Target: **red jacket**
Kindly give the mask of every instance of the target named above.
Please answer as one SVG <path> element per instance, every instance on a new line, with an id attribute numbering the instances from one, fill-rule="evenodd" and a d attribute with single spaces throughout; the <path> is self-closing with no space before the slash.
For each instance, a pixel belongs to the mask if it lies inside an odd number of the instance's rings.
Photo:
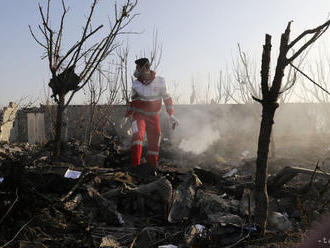
<path id="1" fill-rule="evenodd" d="M 132 99 L 130 105 L 126 114 L 126 117 L 130 116 L 134 111 L 150 116 L 158 114 L 160 112 L 162 104 L 162 100 L 164 101 L 167 111 L 169 115 L 173 115 L 174 112 L 173 107 L 172 98 L 168 95 L 164 78 L 157 76 L 155 76 L 153 80 L 149 82 L 144 82 L 140 79 L 135 80 L 132 84 L 132 93 L 131 91 Z"/>

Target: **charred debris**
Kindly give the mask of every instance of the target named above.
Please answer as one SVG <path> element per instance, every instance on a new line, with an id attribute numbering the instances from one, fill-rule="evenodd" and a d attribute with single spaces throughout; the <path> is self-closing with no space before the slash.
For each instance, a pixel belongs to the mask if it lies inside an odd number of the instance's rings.
<path id="1" fill-rule="evenodd" d="M 254 182 L 256 157 L 242 157 L 236 165 L 228 158 L 214 158 L 210 155 L 212 148 L 200 155 L 196 155 L 177 150 L 170 144 L 164 141 L 161 147 L 161 158 L 157 169 L 144 164 L 138 169 L 130 169 L 129 150 L 123 149 L 118 138 L 114 138 L 102 145 L 91 147 L 73 140 L 64 144 L 63 154 L 56 159 L 51 156 L 52 146 L 2 143 L 0 147 L 0 234 L 1 247 L 169 247 L 288 247 L 292 247 L 303 238 L 304 233 L 319 216 L 327 211 L 330 198 L 329 181 L 326 162 L 311 163 L 301 158 L 290 159 L 276 158 L 269 160 L 269 173 L 268 190 L 270 199 L 266 235 L 260 238 L 255 220 Z"/>

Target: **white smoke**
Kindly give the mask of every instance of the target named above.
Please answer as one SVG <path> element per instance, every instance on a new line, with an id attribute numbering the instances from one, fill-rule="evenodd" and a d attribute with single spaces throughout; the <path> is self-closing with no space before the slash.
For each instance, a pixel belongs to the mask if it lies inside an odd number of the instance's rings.
<path id="1" fill-rule="evenodd" d="M 190 138 L 185 138 L 180 142 L 179 147 L 181 149 L 186 152 L 191 152 L 197 155 L 207 150 L 209 146 L 213 144 L 213 142 L 214 142 L 220 138 L 220 132 L 216 130 L 213 130 L 211 126 L 204 126 L 200 131 L 196 132 L 189 137 Z"/>

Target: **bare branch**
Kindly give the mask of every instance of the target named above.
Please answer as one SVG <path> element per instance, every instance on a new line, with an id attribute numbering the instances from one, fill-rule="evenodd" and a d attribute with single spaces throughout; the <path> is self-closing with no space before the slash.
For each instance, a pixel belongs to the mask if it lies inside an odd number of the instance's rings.
<path id="1" fill-rule="evenodd" d="M 307 35 L 310 34 L 319 33 L 322 29 L 327 28 L 328 28 L 329 24 L 330 24 L 330 20 L 327 21 L 323 24 L 313 29 L 306 30 L 302 33 L 288 45 L 288 49 L 294 48 L 293 47 L 294 45 Z"/>
<path id="2" fill-rule="evenodd" d="M 1 248 L 7 247 L 9 244 L 13 242 L 20 233 L 26 226 L 32 222 L 33 218 L 31 219 L 26 223 L 22 226 L 12 239 L 0 247 Z"/>
<path id="3" fill-rule="evenodd" d="M 265 40 L 265 44 L 263 49 L 262 60 L 261 79 L 262 94 L 264 98 L 268 96 L 269 90 L 268 84 L 269 76 L 270 63 L 271 53 L 271 36 L 267 34 L 266 33 Z"/>
<path id="4" fill-rule="evenodd" d="M 57 68 L 58 69 L 59 69 L 61 65 L 68 57 L 71 54 L 76 51 L 77 48 L 82 44 L 89 38 L 102 28 L 103 28 L 103 25 L 100 25 L 93 31 L 86 36 L 85 39 L 78 42 L 69 49 L 68 51 L 62 58 L 59 62 Z M 75 56 L 74 55 L 69 64 L 67 65 L 69 66 L 71 65 L 71 61 L 72 63 Z"/>
<path id="5" fill-rule="evenodd" d="M 304 37 L 309 34 L 313 34 L 313 36 L 306 42 L 305 42 L 303 46 L 298 49 L 296 53 L 295 53 L 289 58 L 288 59 L 288 63 L 290 63 L 297 57 L 309 46 L 317 40 L 328 28 L 330 24 L 330 19 L 323 24 L 313 29 L 307 30 L 305 31 L 295 39 L 289 44 L 288 45 L 288 49 L 293 48 L 294 45 Z"/>
<path id="6" fill-rule="evenodd" d="M 65 5 L 64 0 L 62 0 L 62 2 L 63 14 L 62 14 L 60 26 L 56 41 L 55 46 L 54 59 L 54 63 L 56 66 L 57 69 L 57 61 L 59 57 L 59 53 L 61 45 L 62 37 L 63 33 L 64 21 L 65 16 L 67 12 L 67 10 Z"/>
<path id="7" fill-rule="evenodd" d="M 35 35 L 32 30 L 31 26 L 29 24 L 28 28 L 29 26 L 29 30 L 33 38 L 37 43 L 38 44 L 42 47 L 46 49 L 47 49 L 47 46 L 45 45 L 37 39 Z"/>
<path id="8" fill-rule="evenodd" d="M 238 43 L 239 56 L 241 60 L 242 65 L 243 63 L 243 68 L 245 71 L 245 77 L 250 87 L 250 89 L 253 95 L 257 95 L 256 91 L 253 84 L 252 84 L 248 68 L 249 68 L 246 55 L 241 49 L 240 45 Z"/>
<path id="9" fill-rule="evenodd" d="M 85 40 L 86 34 L 91 21 L 91 19 L 93 15 L 95 7 L 98 1 L 99 0 L 93 0 L 93 2 L 91 6 L 87 21 L 84 28 L 83 33 L 81 38 L 80 43 L 76 51 L 77 51 L 76 54 L 74 61 L 74 66 L 77 63 L 83 43 L 85 43 L 81 41 Z"/>
<path id="10" fill-rule="evenodd" d="M 0 224 L 1 224 L 12 209 L 17 202 L 18 200 L 18 189 L 16 189 L 16 198 L 9 208 L 5 214 L 0 220 Z"/>

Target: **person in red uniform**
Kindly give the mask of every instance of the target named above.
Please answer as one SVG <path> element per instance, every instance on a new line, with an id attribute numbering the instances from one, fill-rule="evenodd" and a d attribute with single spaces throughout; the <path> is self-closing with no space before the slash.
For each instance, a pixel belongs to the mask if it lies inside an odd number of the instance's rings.
<path id="1" fill-rule="evenodd" d="M 173 128 L 178 125 L 178 121 L 175 117 L 173 107 L 172 98 L 168 95 L 164 78 L 157 76 L 155 72 L 150 69 L 150 62 L 146 57 L 135 60 L 136 68 L 134 75 L 137 79 L 132 83 L 131 100 L 130 105 L 125 116 L 132 119 L 132 127 L 131 165 L 136 168 L 140 165 L 142 152 L 142 147 L 144 139 L 145 131 L 147 132 L 148 149 L 147 156 L 147 162 L 156 167 L 159 155 L 160 142 L 161 136 L 161 131 L 159 114 L 162 106 L 162 100 L 164 101 L 167 113 L 169 114 L 171 123 Z"/>

